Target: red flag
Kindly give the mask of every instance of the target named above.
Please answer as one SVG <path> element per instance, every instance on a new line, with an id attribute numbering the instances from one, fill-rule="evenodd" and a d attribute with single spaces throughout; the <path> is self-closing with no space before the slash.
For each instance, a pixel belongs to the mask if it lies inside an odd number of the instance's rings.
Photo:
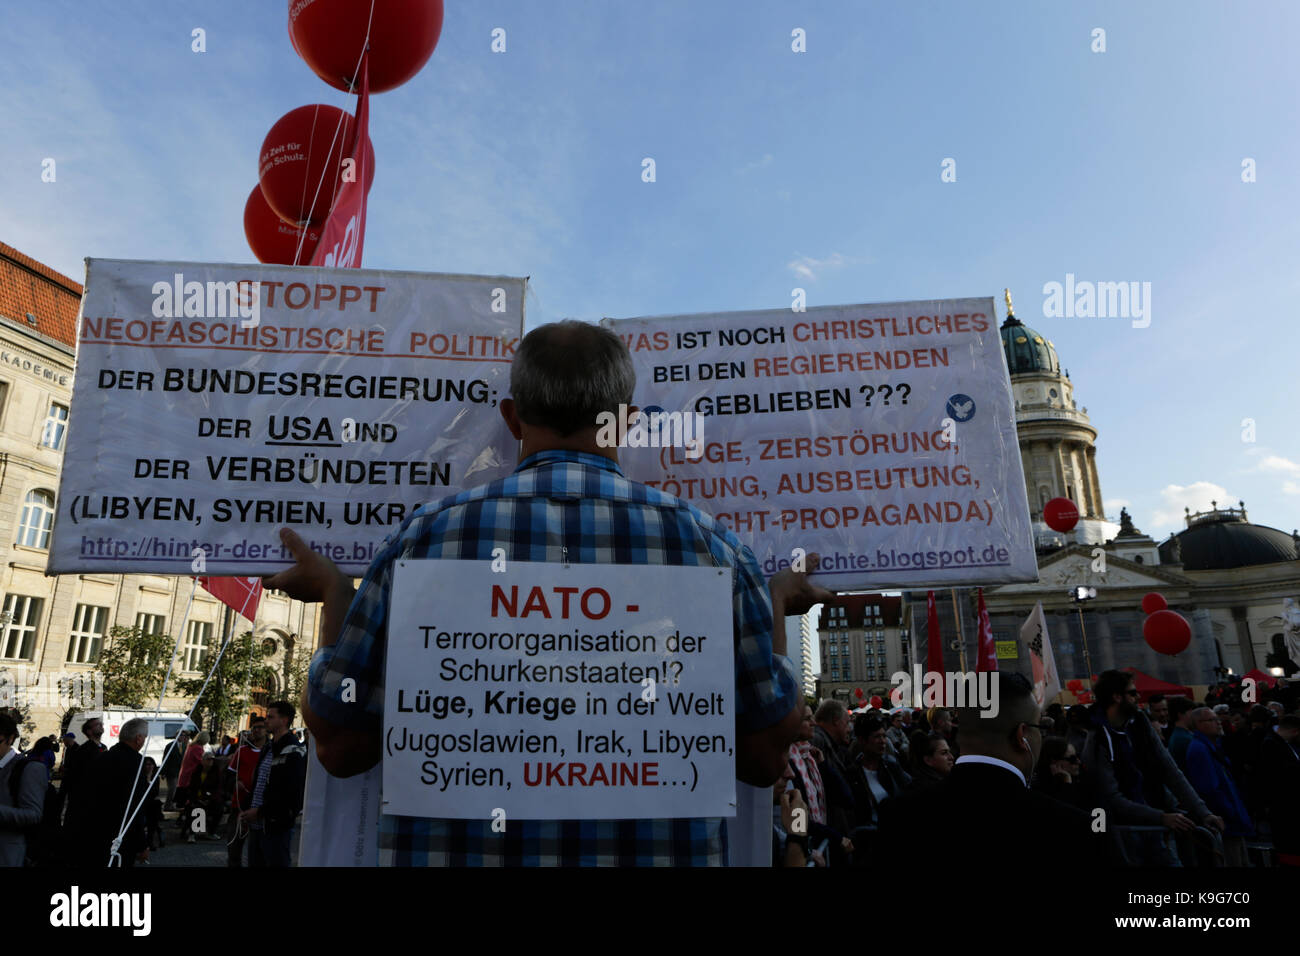
<path id="1" fill-rule="evenodd" d="M 365 147 L 368 133 L 368 53 L 362 57 L 357 115 L 353 141 L 346 153 L 352 160 L 352 179 L 343 183 L 334 206 L 321 232 L 321 237 L 308 265 L 357 269 L 361 265 L 366 217 L 367 151 Z"/>
<path id="2" fill-rule="evenodd" d="M 198 577 L 198 582 L 202 587 L 237 613 L 251 622 L 255 620 L 255 616 L 262 592 L 262 583 L 260 577 Z"/>
<path id="3" fill-rule="evenodd" d="M 991 621 L 984 600 L 981 587 L 978 591 L 978 609 L 977 672 L 996 672 L 998 668 L 995 644 L 991 627 Z"/>
<path id="4" fill-rule="evenodd" d="M 928 593 L 927 602 L 927 672 L 944 675 L 944 656 L 934 592 L 931 589 Z M 939 679 L 938 692 L 941 706 L 945 680 Z"/>

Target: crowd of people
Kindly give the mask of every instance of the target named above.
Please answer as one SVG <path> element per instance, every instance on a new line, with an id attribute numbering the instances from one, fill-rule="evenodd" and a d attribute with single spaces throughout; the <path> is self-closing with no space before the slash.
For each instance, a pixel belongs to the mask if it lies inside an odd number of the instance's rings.
<path id="1" fill-rule="evenodd" d="M 1097 678 L 1092 706 L 1052 704 L 1040 714 L 1027 682 L 1020 675 L 1000 675 L 1001 713 L 991 717 L 975 709 L 873 709 L 854 714 L 836 699 L 805 707 L 799 741 L 790 748 L 788 771 L 774 789 L 774 865 L 821 866 L 876 865 L 928 845 L 941 860 L 967 853 L 996 852 L 979 834 L 1017 832 L 1028 844 L 1037 826 L 1043 839 L 1055 834 L 1064 857 L 1098 865 L 1169 866 L 1300 865 L 1300 718 L 1293 695 L 1283 689 L 1267 690 L 1263 701 L 1244 699 L 1241 684 L 1213 686 L 1206 703 L 1153 694 L 1142 708 L 1132 674 L 1109 670 Z M 990 803 L 990 793 L 1002 793 L 1001 804 Z M 1019 815 L 1011 810 L 1029 800 Z"/>
<path id="2" fill-rule="evenodd" d="M 167 846 L 167 813 L 175 812 L 176 841 L 226 840 L 228 866 L 290 867 L 294 834 L 303 803 L 308 746 L 293 730 L 296 708 L 284 700 L 268 706 L 266 717 L 252 717 L 250 728 L 211 747 L 209 733 L 198 733 L 192 741 L 184 730 L 166 747 L 161 768 L 143 751 L 149 723 L 141 718 L 124 722 L 114 747 L 103 745 L 103 720 L 91 717 L 81 728 L 86 739 L 78 743 L 74 734 L 64 735 L 62 763 L 55 767 L 58 742 L 47 736 L 20 753 L 17 745 L 19 725 L 11 713 L 0 711 L 0 866 L 129 866 L 151 862 L 151 855 Z"/>

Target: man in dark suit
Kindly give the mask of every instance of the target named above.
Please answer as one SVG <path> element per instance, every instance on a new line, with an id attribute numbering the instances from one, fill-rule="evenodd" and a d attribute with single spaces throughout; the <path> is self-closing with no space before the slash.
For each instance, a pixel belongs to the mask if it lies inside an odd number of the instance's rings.
<path id="1" fill-rule="evenodd" d="M 141 806 L 151 782 L 142 764 L 141 750 L 147 738 L 148 724 L 143 718 L 129 720 L 122 726 L 117 743 L 91 765 L 87 788 L 95 823 L 94 838 L 87 846 L 86 865 L 103 867 L 109 864 L 112 843 L 122 831 L 122 840 L 118 853 L 123 867 L 134 867 L 137 855 L 148 860 L 148 841 L 145 811 Z"/>
<path id="2" fill-rule="evenodd" d="M 948 778 L 937 786 L 883 803 L 880 808 L 880 829 L 874 857 L 877 862 L 916 872 L 952 867 L 986 869 L 1054 861 L 1074 867 L 1102 866 L 1107 857 L 1107 837 L 1093 832 L 1088 814 L 1028 788 L 1042 741 L 1040 709 L 1024 676 L 1013 673 L 992 673 L 992 689 L 998 710 L 958 707 L 958 729 L 962 752 Z"/>

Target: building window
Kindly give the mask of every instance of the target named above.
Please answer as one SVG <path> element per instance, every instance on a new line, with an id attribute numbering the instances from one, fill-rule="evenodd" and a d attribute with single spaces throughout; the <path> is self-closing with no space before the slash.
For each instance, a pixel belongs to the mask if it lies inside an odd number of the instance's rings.
<path id="1" fill-rule="evenodd" d="M 7 400 L 9 392 L 9 383 L 5 381 L 0 381 L 0 422 L 3 422 L 4 412 L 7 406 Z"/>
<path id="2" fill-rule="evenodd" d="M 183 650 L 185 670 L 192 672 L 204 670 L 211 642 L 212 626 L 210 622 L 191 621 L 188 626 Z"/>
<path id="3" fill-rule="evenodd" d="M 25 498 L 20 521 L 17 544 L 23 546 L 44 549 L 48 548 L 54 516 L 54 496 L 46 491 L 38 489 L 29 492 Z"/>
<path id="4" fill-rule="evenodd" d="M 45 424 L 41 440 L 41 445 L 61 451 L 66 430 L 69 412 L 67 406 L 52 402 Z"/>
<path id="5" fill-rule="evenodd" d="M 144 613 L 137 613 L 135 625 L 142 635 L 159 634 L 167 635 L 165 618 L 163 615 Z"/>
<path id="6" fill-rule="evenodd" d="M 72 628 L 69 635 L 67 663 L 94 664 L 98 662 L 109 609 L 105 607 L 78 604 L 76 609 Z"/>
<path id="7" fill-rule="evenodd" d="M 36 642 L 36 633 L 43 603 L 42 599 L 10 593 L 5 599 L 3 620 L 4 624 L 3 641 L 0 641 L 0 658 L 32 661 Z"/>

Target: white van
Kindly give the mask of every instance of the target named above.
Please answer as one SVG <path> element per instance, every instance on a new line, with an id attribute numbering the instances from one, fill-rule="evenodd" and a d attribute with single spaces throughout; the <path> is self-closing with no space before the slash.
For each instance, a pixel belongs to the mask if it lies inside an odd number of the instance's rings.
<path id="1" fill-rule="evenodd" d="M 192 739 L 197 731 L 196 725 L 183 713 L 156 713 L 145 711 L 106 710 L 82 712 L 76 714 L 69 723 L 68 730 L 76 735 L 76 742 L 80 745 L 88 741 L 81 729 L 87 721 L 96 718 L 103 720 L 104 730 L 100 743 L 110 748 L 118 742 L 121 728 L 128 720 L 139 718 L 147 720 L 149 725 L 148 736 L 141 752 L 143 756 L 151 757 L 161 766 L 167 746 L 182 730 L 188 731 Z"/>

